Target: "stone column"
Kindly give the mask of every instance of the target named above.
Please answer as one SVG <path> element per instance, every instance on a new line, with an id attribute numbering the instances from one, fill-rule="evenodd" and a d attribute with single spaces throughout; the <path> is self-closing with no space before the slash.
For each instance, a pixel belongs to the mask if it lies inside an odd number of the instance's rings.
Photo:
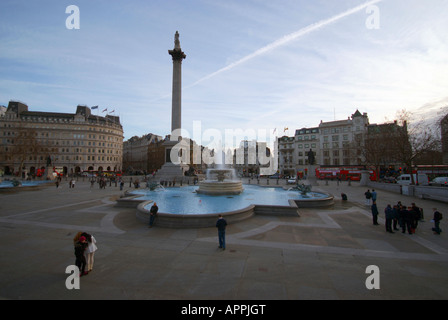
<path id="1" fill-rule="evenodd" d="M 173 50 L 168 50 L 168 53 L 172 56 L 173 64 L 173 76 L 172 99 L 172 115 L 171 136 L 174 130 L 181 129 L 181 99 L 182 83 L 181 78 L 182 60 L 187 57 L 180 47 L 179 34 L 176 30 L 175 39 L 175 45 Z M 173 181 L 175 180 L 179 182 L 184 177 L 184 173 L 189 169 L 188 165 L 183 163 L 177 164 L 177 159 L 172 159 L 170 154 L 179 141 L 173 141 L 169 140 L 164 142 L 165 152 L 165 163 L 157 174 L 157 177 L 162 180 Z M 180 135 L 179 131 L 176 135 Z M 179 153 L 178 156 L 182 156 Z"/>
<path id="2" fill-rule="evenodd" d="M 175 38 L 175 46 L 173 50 L 168 51 L 172 57 L 173 61 L 173 74 L 172 97 L 172 124 L 171 128 L 172 132 L 177 129 L 181 129 L 181 100 L 182 82 L 181 78 L 182 70 L 182 60 L 186 58 L 186 54 L 181 50 L 178 31 L 176 31 Z"/>

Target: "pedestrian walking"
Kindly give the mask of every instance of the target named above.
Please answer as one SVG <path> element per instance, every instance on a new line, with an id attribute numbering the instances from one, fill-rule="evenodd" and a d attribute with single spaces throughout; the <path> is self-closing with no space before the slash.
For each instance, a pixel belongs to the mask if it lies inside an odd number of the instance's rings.
<path id="1" fill-rule="evenodd" d="M 216 226 L 218 229 L 219 248 L 222 248 L 224 251 L 226 247 L 225 238 L 225 234 L 227 223 L 226 221 L 221 214 L 218 217 L 218 222 L 217 220 Z"/>
<path id="2" fill-rule="evenodd" d="M 155 219 L 158 212 L 158 207 L 156 203 L 154 201 L 154 203 L 150 210 L 150 217 L 149 224 L 149 228 L 152 228 Z"/>
<path id="3" fill-rule="evenodd" d="M 432 228 L 434 234 L 441 235 L 439 234 L 443 231 L 440 228 L 440 222 L 443 218 L 443 215 L 436 209 L 438 208 L 433 208 L 433 214 L 434 212 L 433 218 L 434 224 L 434 228 Z"/>

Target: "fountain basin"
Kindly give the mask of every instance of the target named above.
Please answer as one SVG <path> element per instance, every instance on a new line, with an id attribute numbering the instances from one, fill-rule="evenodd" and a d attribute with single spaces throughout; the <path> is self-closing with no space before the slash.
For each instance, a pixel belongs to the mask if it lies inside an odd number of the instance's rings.
<path id="1" fill-rule="evenodd" d="M 215 227 L 218 216 L 217 214 L 182 214 L 158 213 L 155 222 L 155 226 L 165 228 L 173 228 L 177 229 L 184 228 L 202 228 Z M 250 205 L 248 207 L 228 212 L 221 213 L 229 224 L 239 222 L 251 218 L 255 213 L 255 205 Z M 138 205 L 136 215 L 139 220 L 145 223 L 149 223 L 149 209 L 153 202 L 154 201 L 145 201 Z"/>
<path id="2" fill-rule="evenodd" d="M 243 187 L 241 181 L 211 181 L 207 180 L 199 183 L 199 187 L 197 191 L 198 194 L 217 195 L 215 196 L 224 195 L 237 195 L 243 192 Z"/>
<path id="3" fill-rule="evenodd" d="M 247 219 L 255 215 L 282 216 L 299 217 L 299 209 L 320 206 L 327 206 L 333 204 L 333 197 L 327 194 L 314 192 L 310 194 L 308 198 L 303 198 L 300 194 L 276 187 L 263 187 L 251 185 L 244 185 L 244 193 L 232 196 L 216 196 L 197 193 L 198 186 L 191 186 L 168 188 L 163 191 L 152 192 L 141 190 L 133 191 L 131 200 L 137 209 L 136 215 L 139 220 L 145 223 L 149 223 L 149 211 L 154 201 L 158 204 L 159 212 L 155 226 L 171 228 L 191 228 L 214 227 L 219 213 L 223 215 L 230 224 Z M 118 206 L 124 206 L 127 198 L 116 200 Z M 123 201 L 123 205 L 118 204 Z"/>
<path id="4" fill-rule="evenodd" d="M 206 180 L 199 182 L 199 188 L 196 192 L 199 194 L 213 195 L 217 196 L 224 195 L 237 195 L 243 192 L 242 182 L 236 178 L 236 173 L 234 169 L 222 168 L 216 169 L 207 169 L 206 174 Z"/>
<path id="5" fill-rule="evenodd" d="M 33 181 L 20 181 L 20 185 L 18 186 L 14 186 L 11 180 L 5 180 L 0 183 L 0 192 L 5 193 L 11 193 L 15 192 L 22 191 L 36 190 L 43 186 L 50 184 L 52 181 L 45 180 Z"/>

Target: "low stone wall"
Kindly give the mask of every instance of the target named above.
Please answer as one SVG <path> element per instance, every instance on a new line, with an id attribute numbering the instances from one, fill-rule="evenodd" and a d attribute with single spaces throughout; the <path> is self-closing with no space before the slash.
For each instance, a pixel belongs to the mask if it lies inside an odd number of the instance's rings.
<path id="1" fill-rule="evenodd" d="M 0 188 L 0 193 L 14 193 L 22 191 L 36 191 L 42 189 L 43 187 L 47 187 L 54 182 L 50 181 L 48 181 L 48 182 L 40 184 L 34 185 L 25 186 L 9 187 L 4 187 Z"/>
<path id="2" fill-rule="evenodd" d="M 434 200 L 443 202 L 448 203 L 448 188 L 446 187 L 434 187 L 430 186 L 424 187 L 415 186 L 414 193 L 415 196 L 424 199 Z"/>
<path id="3" fill-rule="evenodd" d="M 256 205 L 255 208 L 255 214 L 259 215 L 270 216 L 292 216 L 299 217 L 299 214 L 297 205 L 293 200 L 289 200 L 289 206 L 280 206 L 260 205 Z"/>
<path id="4" fill-rule="evenodd" d="M 448 187 L 421 186 L 414 185 L 404 186 L 397 184 L 392 184 L 373 182 L 369 182 L 368 187 L 375 189 L 383 190 L 396 193 L 430 200 L 434 200 L 448 203 Z"/>
<path id="5" fill-rule="evenodd" d="M 200 228 L 215 227 L 218 218 L 218 214 L 204 214 L 198 215 L 158 213 L 154 225 L 167 228 Z M 255 214 L 254 205 L 248 207 L 243 209 L 225 213 L 221 213 L 229 224 L 235 223 L 241 221 L 248 219 Z M 144 208 L 153 201 L 146 201 L 138 204 L 136 216 L 139 220 L 149 225 L 149 210 Z"/>
<path id="6" fill-rule="evenodd" d="M 115 207 L 130 208 L 137 208 L 139 204 L 146 201 L 147 202 L 146 200 L 139 200 L 135 199 L 141 197 L 141 195 L 134 195 L 126 196 L 125 194 L 125 196 L 116 200 L 116 202 Z"/>
<path id="7" fill-rule="evenodd" d="M 369 180 L 368 185 L 367 183 L 366 189 L 369 188 L 378 189 L 391 192 L 398 193 L 402 193 L 401 190 L 402 190 L 401 185 L 389 183 L 385 183 L 373 182 Z"/>
<path id="8" fill-rule="evenodd" d="M 296 204 L 299 209 L 302 208 L 312 208 L 325 207 L 330 206 L 334 204 L 334 196 L 330 195 L 323 199 L 317 199 L 313 198 L 307 199 L 297 200 L 293 200 Z"/>

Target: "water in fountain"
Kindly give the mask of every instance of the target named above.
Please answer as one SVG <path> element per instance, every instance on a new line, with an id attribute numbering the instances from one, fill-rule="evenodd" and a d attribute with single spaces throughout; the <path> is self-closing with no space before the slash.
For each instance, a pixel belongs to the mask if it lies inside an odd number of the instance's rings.
<path id="1" fill-rule="evenodd" d="M 206 180 L 199 182 L 199 188 L 196 192 L 202 194 L 215 195 L 234 195 L 239 194 L 243 192 L 242 181 L 237 178 L 235 169 L 220 166 L 217 168 L 207 169 L 206 174 Z"/>

